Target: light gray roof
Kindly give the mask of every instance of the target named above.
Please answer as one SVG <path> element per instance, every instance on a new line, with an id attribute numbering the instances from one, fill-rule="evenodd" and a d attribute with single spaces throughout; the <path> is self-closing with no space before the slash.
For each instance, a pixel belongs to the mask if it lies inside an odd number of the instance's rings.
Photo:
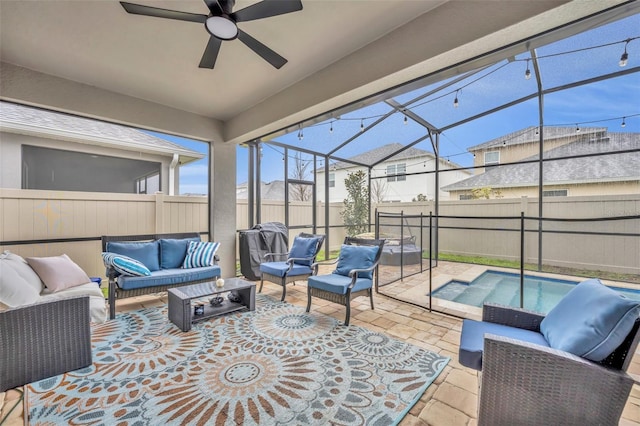
<path id="1" fill-rule="evenodd" d="M 354 162 L 372 165 L 405 147 L 403 144 L 397 143 L 390 143 L 348 158 L 349 160 L 353 160 Z M 434 154 L 428 151 L 414 147 L 410 147 L 394 156 L 387 161 L 394 161 L 406 159 L 413 159 L 423 157 L 435 158 Z M 339 169 L 358 167 L 353 164 L 345 162 L 337 162 L 331 166 L 332 168 Z M 460 167 L 460 166 L 451 162 L 451 167 Z"/>
<path id="2" fill-rule="evenodd" d="M 0 102 L 0 129 L 7 132 L 29 134 L 56 139 L 72 140 L 76 142 L 107 146 L 130 151 L 143 151 L 158 154 L 171 155 L 175 153 L 179 155 L 181 164 L 203 158 L 204 154 L 191 150 L 167 140 L 150 135 L 142 131 L 129 127 L 57 112 L 5 102 Z"/>
<path id="3" fill-rule="evenodd" d="M 640 152 L 623 153 L 550 161 L 544 163 L 544 178 L 545 184 L 567 184 L 640 180 Z M 465 190 L 488 187 L 495 188 L 538 186 L 539 168 L 538 163 L 526 163 L 487 168 L 486 172 L 441 188 L 446 191 Z M 545 158 L 559 158 L 569 156 L 593 154 L 638 149 L 640 148 L 640 133 L 608 133 L 604 138 L 578 141 L 561 146 L 545 152 Z M 534 160 L 540 157 L 535 155 L 524 160 Z"/>
<path id="4" fill-rule="evenodd" d="M 540 137 L 537 126 L 533 126 L 510 133 L 480 144 L 468 148 L 469 152 L 488 149 L 494 147 L 510 146 L 531 143 L 538 143 Z M 556 126 L 544 126 L 543 131 L 544 140 L 549 141 L 560 138 L 572 137 L 576 135 L 576 127 Z M 607 132 L 607 128 L 584 127 L 586 128 L 580 128 L 580 135 L 592 134 L 594 138 Z"/>

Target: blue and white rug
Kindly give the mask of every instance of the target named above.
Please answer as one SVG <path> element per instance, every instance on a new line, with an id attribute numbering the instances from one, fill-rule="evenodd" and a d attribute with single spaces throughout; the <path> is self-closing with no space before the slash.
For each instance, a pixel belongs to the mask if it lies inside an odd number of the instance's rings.
<path id="1" fill-rule="evenodd" d="M 342 425 L 391 425 L 400 421 L 447 364 L 448 358 L 355 325 L 346 327 L 331 317 L 258 295 L 256 311 L 233 314 L 200 322 L 185 334 L 168 321 L 166 307 L 145 309 L 117 315 L 117 319 L 94 327 L 92 331 L 93 365 L 89 367 L 28 385 L 30 424 L 187 425 L 322 425 L 330 423 Z"/>

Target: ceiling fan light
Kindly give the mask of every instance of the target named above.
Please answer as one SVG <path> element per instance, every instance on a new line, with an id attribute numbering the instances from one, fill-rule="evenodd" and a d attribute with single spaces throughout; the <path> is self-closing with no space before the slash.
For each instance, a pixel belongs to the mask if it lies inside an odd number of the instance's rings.
<path id="1" fill-rule="evenodd" d="M 238 34 L 238 29 L 235 22 L 228 17 L 224 15 L 220 16 L 212 16 L 208 18 L 205 22 L 205 26 L 208 32 L 212 35 L 222 40 L 232 40 L 236 38 Z"/>

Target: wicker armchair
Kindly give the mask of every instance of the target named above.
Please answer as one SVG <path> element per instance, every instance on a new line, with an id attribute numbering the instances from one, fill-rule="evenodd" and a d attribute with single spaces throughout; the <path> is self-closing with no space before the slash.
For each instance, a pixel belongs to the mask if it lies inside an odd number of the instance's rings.
<path id="1" fill-rule="evenodd" d="M 381 257 L 384 244 L 384 240 L 356 238 L 346 237 L 344 241 L 344 245 L 363 246 L 377 246 L 378 249 L 373 259 L 365 265 L 358 265 L 354 268 L 348 269 L 348 274 L 342 275 L 340 272 L 326 275 L 315 275 L 310 277 L 307 282 L 308 292 L 308 300 L 306 312 L 310 311 L 312 301 L 312 297 L 316 297 L 345 306 L 346 312 L 344 325 L 348 326 L 350 319 L 350 303 L 352 299 L 361 296 L 368 296 L 370 300 L 371 309 L 374 309 L 373 300 L 373 276 Z M 337 263 L 339 270 L 345 248 L 337 260 L 320 264 L 333 264 Z"/>
<path id="2" fill-rule="evenodd" d="M 638 344 L 640 320 L 636 320 L 632 329 L 622 344 L 610 355 L 601 362 L 593 362 L 566 352 L 524 341 L 494 334 L 485 334 L 479 386 L 478 425 L 532 425 L 551 424 L 574 425 L 617 425 L 634 381 L 626 372 Z M 539 331 L 543 315 L 520 309 L 486 304 L 483 309 L 483 321 L 533 331 Z"/>
<path id="3" fill-rule="evenodd" d="M 296 244 L 295 239 L 292 247 L 292 251 L 285 253 L 266 253 L 265 258 L 266 262 L 260 264 L 261 279 L 259 292 L 261 292 L 265 280 L 282 286 L 282 292 L 281 301 L 284 301 L 286 296 L 286 284 L 300 280 L 304 280 L 317 273 L 317 263 L 314 267 L 316 257 L 324 242 L 325 236 L 305 233 L 301 233 L 295 238 L 314 238 L 318 240 L 311 256 L 305 257 L 294 257 L 293 251 Z"/>
<path id="4" fill-rule="evenodd" d="M 46 378 L 89 366 L 92 362 L 89 300 L 88 296 L 54 300 L 0 312 L 0 392 Z"/>

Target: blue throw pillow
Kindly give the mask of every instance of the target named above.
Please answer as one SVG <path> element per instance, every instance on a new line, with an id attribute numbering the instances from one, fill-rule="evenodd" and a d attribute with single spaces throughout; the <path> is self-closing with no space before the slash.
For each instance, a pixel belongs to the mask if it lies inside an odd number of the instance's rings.
<path id="1" fill-rule="evenodd" d="M 151 271 L 156 271 L 160 269 L 159 258 L 159 245 L 158 241 L 153 241 L 149 242 L 107 242 L 106 251 L 108 252 L 120 254 L 134 259 L 142 263 Z"/>
<path id="2" fill-rule="evenodd" d="M 336 270 L 335 269 L 334 273 L 347 276 L 352 269 L 365 269 L 372 266 L 374 264 L 378 250 L 378 246 L 366 246 L 342 245 Z M 373 270 L 365 272 L 358 272 L 358 278 L 373 278 Z"/>
<path id="3" fill-rule="evenodd" d="M 123 255 L 109 252 L 103 252 L 102 255 L 104 264 L 106 268 L 112 267 L 117 272 L 122 275 L 131 276 L 150 276 L 151 274 L 148 268 L 144 265 L 136 260 Z"/>
<path id="4" fill-rule="evenodd" d="M 602 284 L 598 279 L 591 279 L 580 283 L 574 288 L 549 312 L 541 323 L 541 332 L 549 343 L 552 348 L 559 349 L 596 362 L 603 360 L 615 350 L 624 340 L 631 330 L 640 313 L 640 302 L 629 299 Z"/>
<path id="5" fill-rule="evenodd" d="M 288 256 L 289 258 L 312 258 L 315 256 L 320 238 L 318 237 L 301 237 L 297 236 L 295 238 Z M 298 260 L 293 262 L 297 264 L 309 266 L 313 263 L 311 259 L 307 260 Z"/>
<path id="6" fill-rule="evenodd" d="M 220 244 L 217 242 L 198 242 L 190 241 L 188 247 L 186 256 L 182 268 L 188 268 L 205 267 L 214 265 L 214 256 Z"/>
<path id="7" fill-rule="evenodd" d="M 166 269 L 181 268 L 186 256 L 189 241 L 199 242 L 201 238 L 197 237 L 192 238 L 178 239 L 159 239 L 160 247 L 160 269 Z"/>

